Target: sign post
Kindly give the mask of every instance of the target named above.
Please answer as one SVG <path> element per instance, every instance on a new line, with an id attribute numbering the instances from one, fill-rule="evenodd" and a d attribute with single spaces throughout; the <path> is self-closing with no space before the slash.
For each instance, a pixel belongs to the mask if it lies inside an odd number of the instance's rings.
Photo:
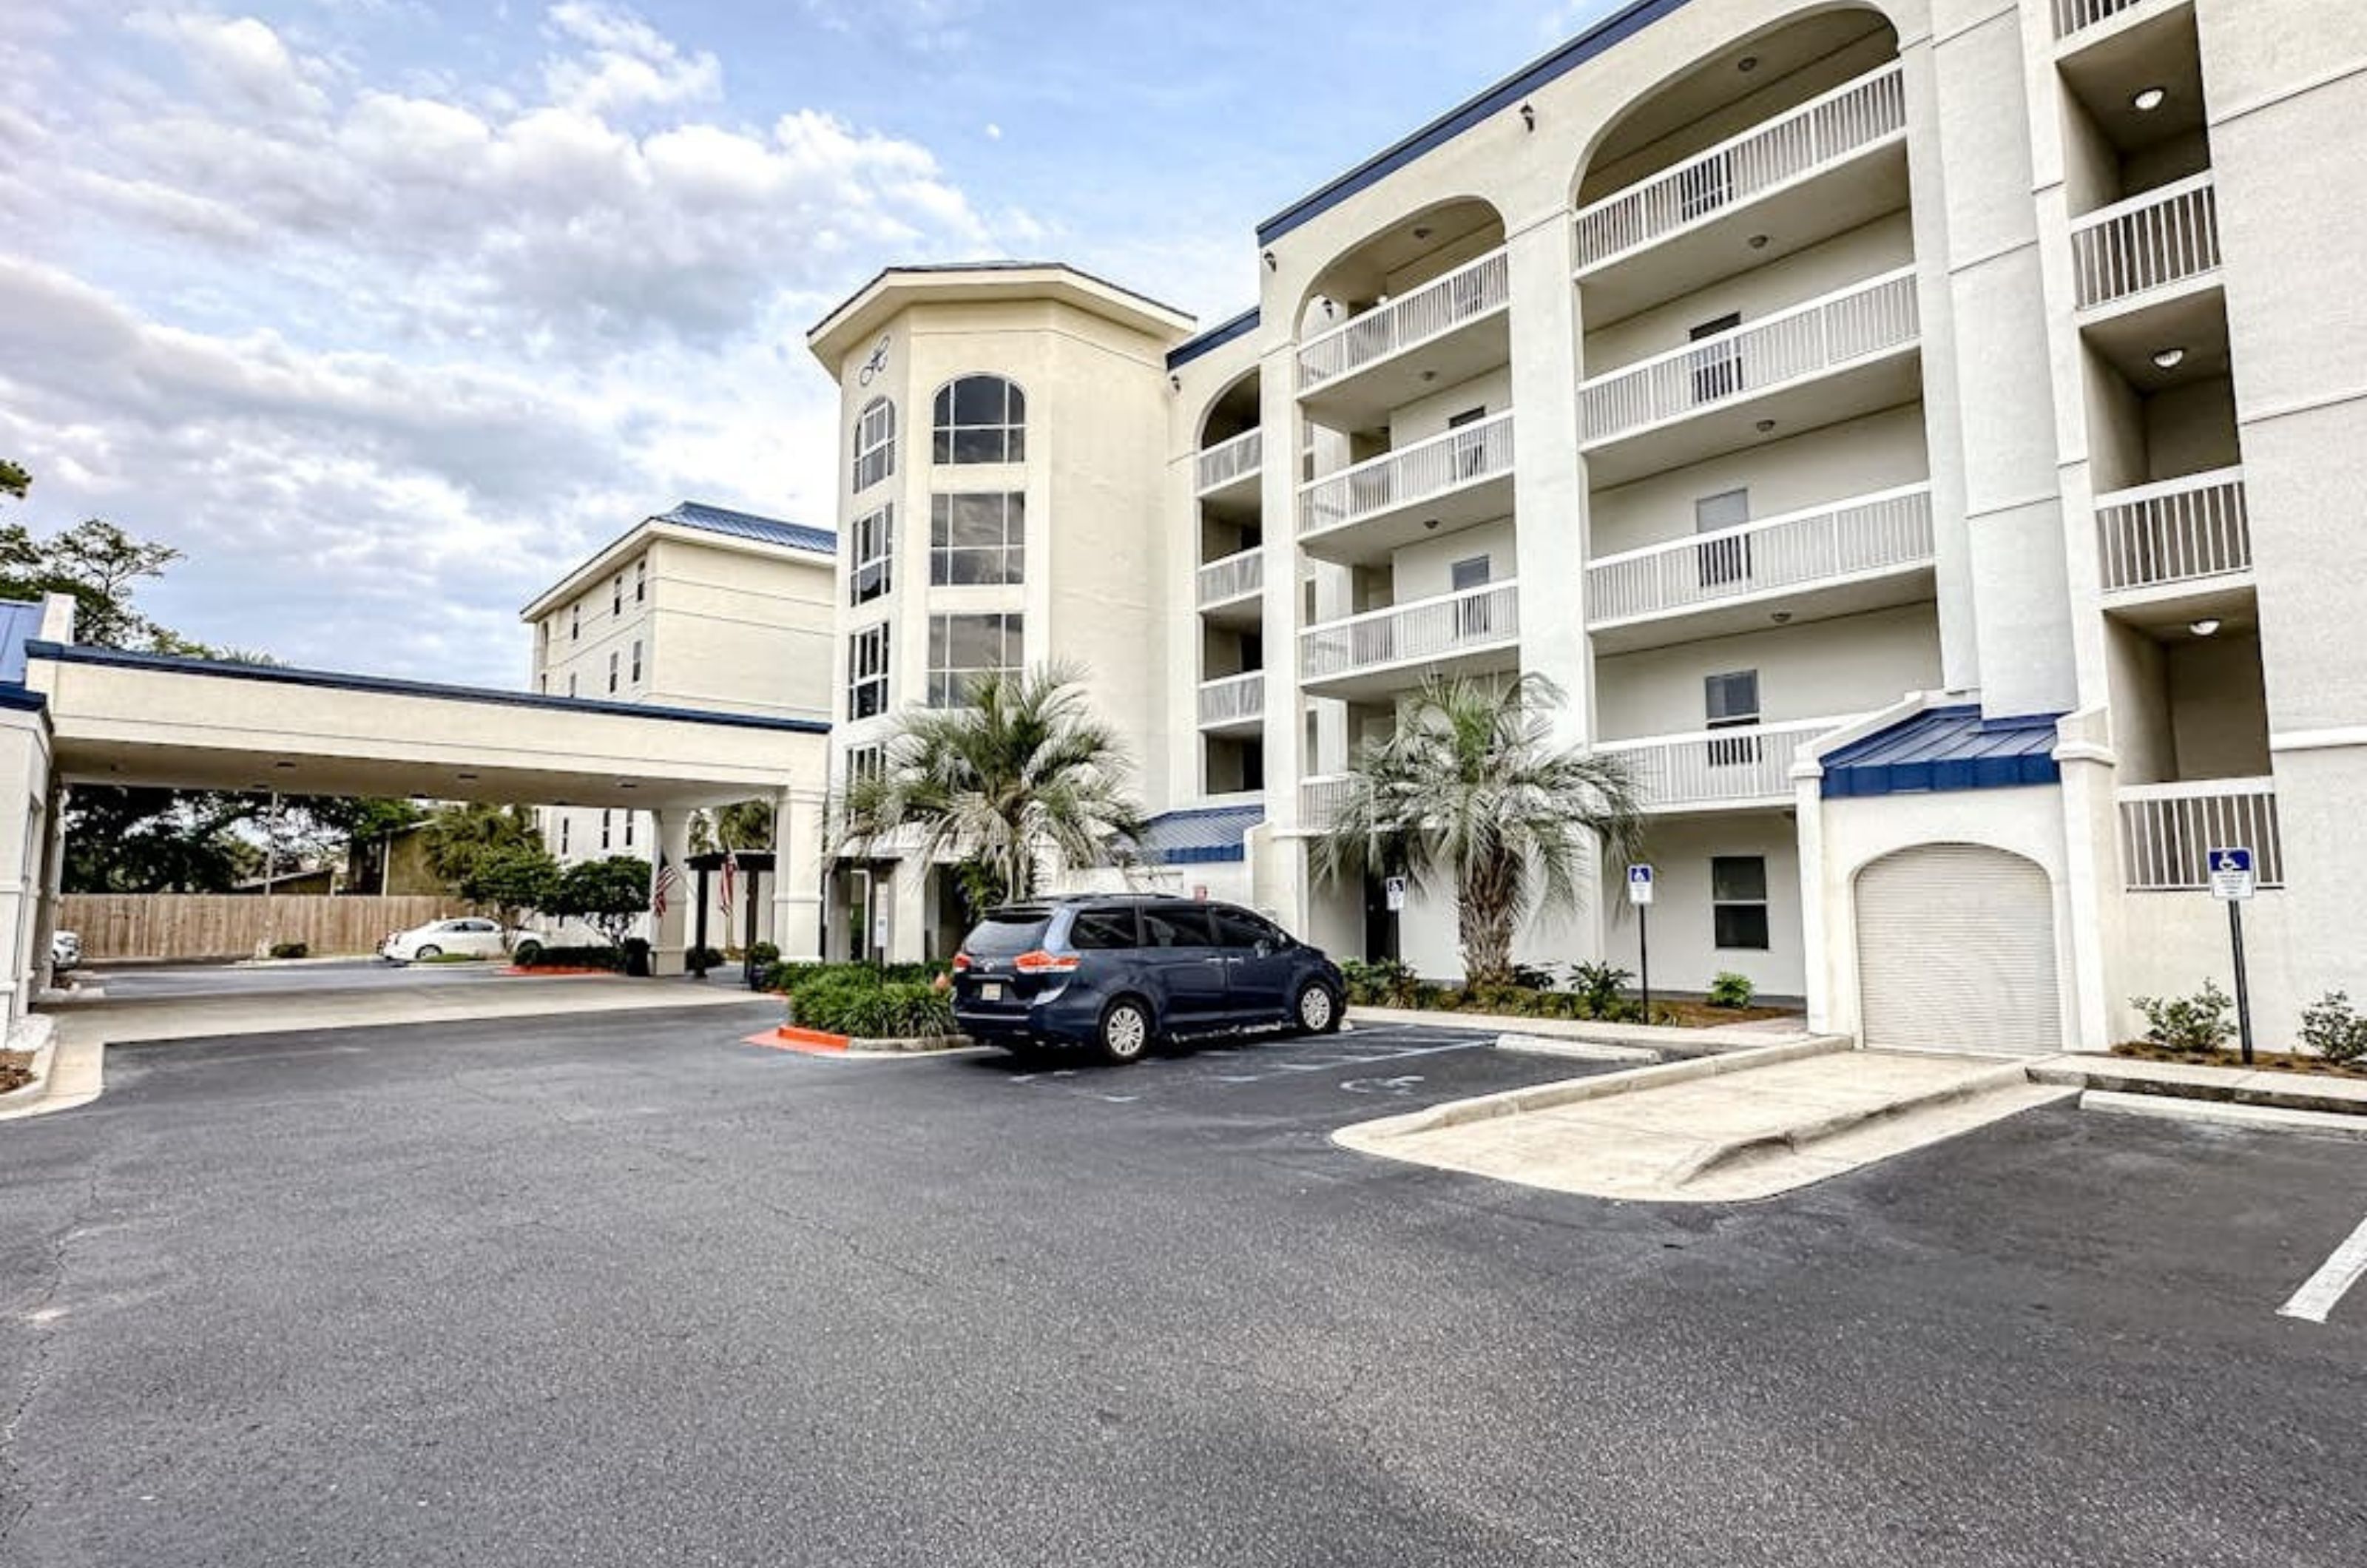
<path id="1" fill-rule="evenodd" d="M 2254 897 L 2257 887 L 2254 851 L 2249 845 L 2213 848 L 2207 852 L 2206 863 L 2212 896 L 2228 907 L 2236 996 L 2242 1061 L 2248 1066 L 2254 1062 L 2254 1042 L 2249 1006 L 2241 911 L 2244 904 Z"/>
<path id="2" fill-rule="evenodd" d="M 1648 910 L 1654 896 L 1654 868 L 1648 864 L 1634 864 L 1627 868 L 1627 892 L 1630 904 L 1636 909 L 1638 920 L 1639 955 L 1639 977 L 1644 1021 L 1648 1025 L 1651 1018 L 1651 1000 L 1648 963 Z"/>

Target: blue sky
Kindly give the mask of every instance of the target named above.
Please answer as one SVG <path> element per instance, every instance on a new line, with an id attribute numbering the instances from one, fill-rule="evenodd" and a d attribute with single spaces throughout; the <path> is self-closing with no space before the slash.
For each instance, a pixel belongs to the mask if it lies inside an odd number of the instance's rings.
<path id="1" fill-rule="evenodd" d="M 95 513 L 180 547 L 189 558 L 145 596 L 149 613 L 189 636 L 320 666 L 521 685 L 528 646 L 515 607 L 600 542 L 683 498 L 829 525 L 835 446 L 832 390 L 802 348 L 803 329 L 884 264 L 1006 255 L 1066 259 L 1217 321 L 1252 300 L 1255 222 L 1607 12 L 1615 0 L 1376 0 L 1347 12 L 1231 3 L 1147 8 L 952 0 L 435 4 L 421 0 L 286 0 L 249 6 L 0 0 L 0 79 L 40 86 L 0 100 L 0 451 L 36 472 L 32 501 L 0 513 L 44 530 Z"/>

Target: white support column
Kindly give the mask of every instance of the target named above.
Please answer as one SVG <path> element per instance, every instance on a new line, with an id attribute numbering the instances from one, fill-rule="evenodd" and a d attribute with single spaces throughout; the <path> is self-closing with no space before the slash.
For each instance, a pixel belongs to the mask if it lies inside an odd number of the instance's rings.
<path id="1" fill-rule="evenodd" d="M 1807 1026 L 1812 1032 L 1828 1032 L 1833 1028 L 1833 968 L 1828 945 L 1832 938 L 1832 922 L 1829 917 L 1822 803 L 1823 767 L 1813 761 L 1795 763 L 1792 773 L 1795 789 L 1800 908 Z M 1842 924 L 1847 930 L 1851 924 L 1844 911 Z"/>
<path id="2" fill-rule="evenodd" d="M 20 1000 L 28 1007 L 44 984 L 56 984 L 51 959 L 53 934 L 56 930 L 62 889 L 63 852 L 66 812 L 70 795 L 69 786 L 51 774 L 40 805 L 41 852 L 30 950 L 29 982 Z"/>
<path id="3" fill-rule="evenodd" d="M 774 836 L 776 868 L 773 899 L 773 939 L 786 959 L 801 961 L 822 957 L 823 862 L 823 811 L 819 797 L 800 798 L 796 791 L 781 790 L 775 798 Z"/>
<path id="4" fill-rule="evenodd" d="M 674 882 L 667 898 L 665 911 L 651 920 L 652 971 L 666 976 L 685 973 L 691 904 L 697 897 L 696 877 L 688 866 L 690 812 L 687 808 L 670 808 L 655 812 L 655 851 L 651 861 L 653 880 L 660 863 L 673 867 Z"/>
<path id="5" fill-rule="evenodd" d="M 898 964 L 913 964 L 924 961 L 924 943 L 928 924 L 925 893 L 930 863 L 915 853 L 897 861 L 888 893 L 889 921 L 888 962 Z"/>
<path id="6" fill-rule="evenodd" d="M 2109 973 L 2119 946 L 2120 887 L 2115 797 L 2116 756 L 2107 744 L 2106 709 L 2100 706 L 2065 716 L 2058 724 L 2058 743 L 2053 753 L 2060 772 L 2065 844 L 2065 884 L 2070 968 L 2066 986 L 2067 1047 L 2090 1052 L 2109 1052 L 2112 1043 Z"/>

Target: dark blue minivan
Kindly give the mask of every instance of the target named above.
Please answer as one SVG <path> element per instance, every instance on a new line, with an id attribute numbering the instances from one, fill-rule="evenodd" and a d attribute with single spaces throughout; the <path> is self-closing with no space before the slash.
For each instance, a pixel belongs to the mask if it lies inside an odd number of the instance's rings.
<path id="1" fill-rule="evenodd" d="M 1158 897 L 1074 896 L 995 908 L 971 931 L 954 959 L 954 1011 L 964 1033 L 1015 1051 L 1038 1043 L 1092 1044 L 1113 1063 L 1138 1061 L 1156 1042 L 1274 1030 L 1321 1034 L 1340 1027 L 1345 990 L 1342 972 L 1321 951 L 1299 942 L 1261 916 L 1228 904 Z"/>

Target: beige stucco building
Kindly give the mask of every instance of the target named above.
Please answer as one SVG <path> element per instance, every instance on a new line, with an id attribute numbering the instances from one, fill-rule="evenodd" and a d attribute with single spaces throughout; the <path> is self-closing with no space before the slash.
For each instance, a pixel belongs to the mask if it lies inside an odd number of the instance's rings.
<path id="1" fill-rule="evenodd" d="M 2329 0 L 1639 1 L 1260 225 L 1255 309 L 1181 342 L 1173 314 L 1057 266 L 906 270 L 879 277 L 815 330 L 811 347 L 844 389 L 842 536 L 892 514 L 878 559 L 841 558 L 837 770 L 861 765 L 879 711 L 928 700 L 946 668 L 931 629 L 976 606 L 1025 618 L 993 658 L 1083 658 L 1104 713 L 1130 728 L 1153 809 L 1246 829 L 1232 845 L 1194 844 L 1183 874 L 1263 906 L 1342 953 L 1400 953 L 1427 974 L 1455 969 L 1452 911 L 1419 898 L 1393 926 L 1372 889 L 1316 885 L 1305 844 L 1338 800 L 1350 758 L 1427 671 L 1542 672 L 1566 691 L 1561 739 L 1632 758 L 1652 797 L 1654 980 L 1695 990 L 1730 970 L 1878 1044 L 2099 1045 L 2135 1031 L 2130 998 L 2229 979 L 2225 914 L 2203 890 L 2205 849 L 2251 846 L 2263 887 L 2248 912 L 2261 1032 L 2282 1041 L 2322 991 L 2367 987 L 2348 919 L 2367 861 L 2339 825 L 2367 787 L 2367 670 L 2344 626 L 2359 577 L 2349 524 L 2367 430 L 2353 162 L 2367 118 L 2367 9 Z M 932 573 L 931 509 L 988 482 L 1025 496 L 1025 562 L 989 588 Z M 1525 931 L 1524 957 L 1633 959 L 1637 925 L 1613 886 L 1579 919 Z M 1013 389 L 999 427 L 1026 450 L 995 471 L 964 465 L 958 404 L 980 376 Z M 944 919 L 912 866 L 871 935 L 899 957 L 945 952 Z"/>

